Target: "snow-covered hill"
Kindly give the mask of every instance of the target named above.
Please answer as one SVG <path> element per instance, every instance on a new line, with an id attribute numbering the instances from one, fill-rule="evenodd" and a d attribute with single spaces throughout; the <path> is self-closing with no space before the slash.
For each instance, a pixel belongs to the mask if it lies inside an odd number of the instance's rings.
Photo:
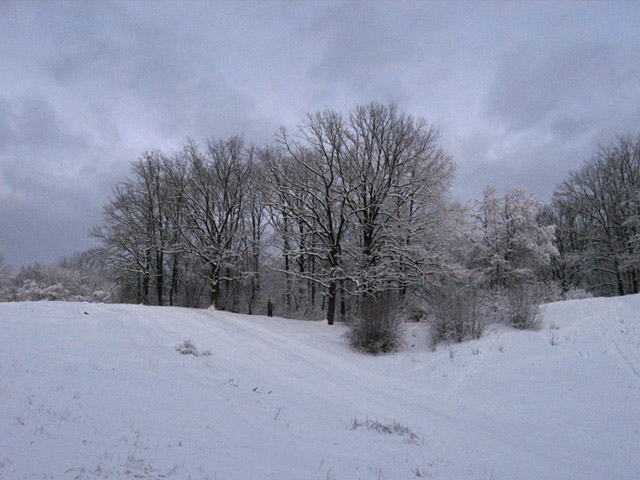
<path id="1" fill-rule="evenodd" d="M 441 479 L 500 480 L 581 479 L 640 479 L 640 296 L 563 302 L 544 306 L 545 325 L 539 332 L 522 332 L 495 325 L 481 340 L 429 352 L 423 325 L 408 325 L 406 350 L 375 358 L 350 351 L 343 338 L 344 326 L 177 308 L 47 302 L 0 304 L 0 479 L 174 478 L 179 479 Z M 187 339 L 208 356 L 182 355 L 174 348 Z"/>

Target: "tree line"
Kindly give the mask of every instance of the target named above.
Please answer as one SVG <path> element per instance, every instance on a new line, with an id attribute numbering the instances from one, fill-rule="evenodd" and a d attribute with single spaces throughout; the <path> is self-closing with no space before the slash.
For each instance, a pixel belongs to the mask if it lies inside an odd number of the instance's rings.
<path id="1" fill-rule="evenodd" d="M 146 153 L 132 165 L 133 177 L 117 186 L 109 203 L 105 206 L 103 223 L 91 231 L 102 243 L 102 251 L 129 300 L 134 302 L 192 306 L 213 305 L 217 308 L 253 313 L 264 305 L 267 297 L 277 299 L 282 312 L 325 313 L 329 323 L 333 323 L 338 308 L 343 317 L 361 298 L 393 291 L 400 297 L 417 286 L 432 282 L 441 269 L 439 261 L 447 191 L 453 175 L 453 161 L 438 145 L 437 131 L 423 120 L 417 120 L 392 105 L 369 104 L 344 115 L 329 110 L 307 116 L 292 135 L 281 128 L 273 144 L 260 148 L 245 143 L 241 137 L 208 141 L 204 148 L 189 140 L 179 153 L 169 156 L 157 151 Z"/>
<path id="2" fill-rule="evenodd" d="M 355 108 L 345 114 L 329 109 L 307 115 L 292 132 L 280 128 L 271 144 L 261 147 L 249 144 L 241 137 L 211 139 L 202 146 L 189 139 L 180 151 L 171 155 L 158 151 L 146 152 L 132 164 L 130 177 L 117 185 L 104 209 L 103 221 L 90 232 L 101 244 L 90 255 L 100 275 L 107 274 L 112 301 L 214 308 L 249 313 L 264 313 L 269 298 L 280 315 L 327 319 L 329 323 L 356 316 L 368 298 L 428 309 L 451 290 L 502 292 L 523 287 L 544 292 L 548 300 L 577 294 L 616 295 L 638 293 L 640 246 L 640 140 L 625 136 L 602 148 L 558 186 L 550 204 L 545 206 L 536 196 L 516 189 L 499 198 L 490 187 L 474 205 L 462 206 L 448 195 L 455 169 L 453 159 L 441 148 L 437 129 L 421 118 L 414 118 L 394 106 L 373 103 Z M 17 285 L 6 271 L 0 283 L 4 298 L 17 298 Z"/>

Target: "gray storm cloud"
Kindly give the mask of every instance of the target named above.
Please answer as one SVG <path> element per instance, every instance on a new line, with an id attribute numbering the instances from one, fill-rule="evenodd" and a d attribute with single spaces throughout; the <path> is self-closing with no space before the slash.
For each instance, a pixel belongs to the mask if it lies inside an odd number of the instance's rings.
<path id="1" fill-rule="evenodd" d="M 442 145 L 452 154 L 459 167 L 452 194 L 465 201 L 478 197 L 485 186 L 494 184 L 499 192 L 519 186 L 547 198 L 569 170 L 577 168 L 602 143 L 609 143 L 616 134 L 637 133 L 640 122 L 640 55 L 635 47 L 640 43 L 640 5 L 636 3 L 550 2 L 325 2 L 296 4 L 289 2 L 95 2 L 3 2 L 0 6 L 0 218 L 0 251 L 13 266 L 39 261 L 49 261 L 93 245 L 86 232 L 100 220 L 101 209 L 116 182 L 125 178 L 131 161 L 150 148 L 174 152 L 188 136 L 197 140 L 243 134 L 248 142 L 267 143 L 280 124 L 291 128 L 308 112 L 329 107 L 344 111 L 369 101 L 394 102 L 413 115 L 422 116 L 440 128 Z"/>

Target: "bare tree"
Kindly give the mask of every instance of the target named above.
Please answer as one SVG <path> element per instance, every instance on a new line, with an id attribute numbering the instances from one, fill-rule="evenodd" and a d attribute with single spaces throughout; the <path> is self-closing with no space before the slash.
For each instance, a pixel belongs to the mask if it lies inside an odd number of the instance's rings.
<path id="1" fill-rule="evenodd" d="M 126 182 L 116 186 L 113 190 L 111 199 L 103 209 L 103 223 L 90 231 L 91 235 L 101 240 L 108 264 L 116 273 L 119 282 L 125 285 L 132 281 L 136 296 L 136 301 L 145 304 L 149 303 L 149 292 L 152 268 L 152 247 L 150 238 L 148 233 L 145 212 L 146 208 L 142 204 L 135 186 L 132 182 Z"/>
<path id="2" fill-rule="evenodd" d="M 561 184 L 554 195 L 554 205 L 557 212 L 569 220 L 563 226 L 568 234 L 579 240 L 577 253 L 581 260 L 583 269 L 590 279 L 593 288 L 600 293 L 623 295 L 629 293 L 638 293 L 640 284 L 640 138 L 634 139 L 625 135 L 607 147 L 602 147 L 579 171 L 571 173 L 568 180 Z"/>
<path id="3" fill-rule="evenodd" d="M 256 303 L 261 299 L 261 281 L 262 253 L 265 240 L 265 231 L 267 227 L 267 202 L 268 190 L 264 184 L 264 167 L 257 160 L 250 162 L 245 198 L 246 210 L 243 229 L 246 233 L 243 237 L 244 263 L 243 274 L 246 279 L 246 290 L 247 313 L 253 313 Z M 250 157 L 254 158 L 254 151 L 252 147 Z"/>
<path id="4" fill-rule="evenodd" d="M 345 143 L 344 191 L 349 207 L 349 217 L 357 233 L 357 248 L 352 250 L 357 268 L 353 275 L 356 293 L 367 294 L 393 289 L 404 292 L 408 286 L 419 284 L 426 280 L 434 251 L 426 241 L 433 242 L 443 225 L 441 221 L 445 194 L 453 177 L 453 162 L 438 144 L 438 132 L 423 119 L 416 119 L 398 110 L 397 106 L 373 103 L 357 108 L 350 114 Z"/>
<path id="5" fill-rule="evenodd" d="M 347 206 L 341 169 L 344 137 L 343 120 L 341 115 L 330 110 L 308 116 L 298 127 L 298 136 L 292 139 L 283 128 L 277 136 L 282 151 L 280 155 L 273 155 L 266 158 L 274 194 L 271 200 L 274 210 L 282 213 L 281 221 L 274 225 L 285 238 L 283 254 L 286 260 L 292 256 L 302 262 L 307 259 L 314 264 L 314 269 L 287 270 L 291 274 L 319 285 L 325 290 L 327 301 L 327 320 L 330 325 L 334 323 L 338 283 L 344 276 L 341 254 L 347 227 Z M 297 228 L 297 242 L 292 239 L 293 228 Z"/>
<path id="6" fill-rule="evenodd" d="M 438 133 L 422 119 L 418 120 L 399 111 L 395 105 L 385 106 L 373 103 L 356 109 L 346 118 L 331 109 L 311 114 L 298 126 L 297 135 L 291 138 L 283 128 L 277 138 L 283 150 L 268 163 L 274 194 L 271 199 L 280 215 L 276 226 L 284 241 L 285 266 L 289 273 L 318 285 L 325 290 L 327 301 L 327 318 L 331 324 L 335 315 L 338 290 L 341 294 L 341 312 L 345 311 L 346 295 L 371 295 L 391 289 L 406 291 L 407 287 L 425 281 L 433 262 L 431 245 L 425 242 L 433 238 L 441 222 L 441 208 L 454 171 L 452 161 L 437 144 Z M 298 265 L 295 271 L 288 269 L 288 258 L 296 259 Z"/>
<path id="7" fill-rule="evenodd" d="M 233 137 L 228 140 L 209 141 L 206 152 L 201 152 L 192 140 L 184 147 L 184 157 L 188 165 L 188 171 L 181 195 L 184 204 L 183 223 L 178 225 L 189 252 L 200 260 L 202 267 L 201 274 L 208 280 L 210 287 L 209 299 L 211 304 L 223 309 L 229 299 L 221 297 L 223 282 L 230 282 L 238 278 L 240 274 L 238 268 L 241 259 L 242 247 L 241 237 L 245 210 L 245 197 L 252 161 L 240 137 Z M 227 293 L 234 292 L 227 287 Z"/>
<path id="8" fill-rule="evenodd" d="M 111 200 L 104 208 L 104 220 L 102 224 L 91 231 L 92 235 L 101 239 L 111 266 L 121 275 L 121 280 L 132 275 L 137 281 L 137 301 L 147 304 L 150 300 L 150 287 L 154 287 L 155 298 L 158 305 L 163 305 L 167 274 L 170 274 L 170 288 L 169 304 L 173 305 L 176 269 L 167 269 L 168 262 L 176 259 L 177 246 L 176 227 L 173 221 L 175 216 L 170 210 L 174 204 L 170 201 L 168 183 L 168 173 L 171 167 L 169 161 L 159 152 L 145 152 L 132 166 L 133 178 L 116 186 Z"/>
<path id="9" fill-rule="evenodd" d="M 166 168 L 167 160 L 158 152 L 144 153 L 142 158 L 133 165 L 133 172 L 138 180 L 138 190 L 137 194 L 140 199 L 141 214 L 144 215 L 148 239 L 151 249 L 151 257 L 153 280 L 155 286 L 157 305 L 164 305 L 165 277 L 165 263 L 168 256 L 173 253 L 175 239 L 171 213 L 168 208 L 172 205 L 169 200 L 166 176 Z"/>

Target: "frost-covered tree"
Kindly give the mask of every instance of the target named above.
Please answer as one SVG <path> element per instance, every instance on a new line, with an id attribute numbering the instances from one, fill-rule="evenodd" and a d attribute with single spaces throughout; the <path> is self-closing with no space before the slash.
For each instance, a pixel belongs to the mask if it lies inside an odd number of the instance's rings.
<path id="1" fill-rule="evenodd" d="M 323 288 L 326 272 L 315 268 L 323 262 L 324 256 L 317 246 L 320 242 L 315 228 L 311 228 L 318 220 L 318 215 L 314 216 L 313 210 L 309 208 L 312 189 L 307 172 L 280 148 L 267 147 L 259 152 L 265 169 L 264 181 L 269 187 L 267 195 L 267 209 L 269 220 L 275 234 L 274 244 L 282 254 L 272 259 L 271 268 L 284 274 L 284 285 L 281 294 L 287 313 L 298 311 L 302 308 L 307 314 L 314 310 L 317 290 Z"/>
<path id="2" fill-rule="evenodd" d="M 473 254 L 475 266 L 481 270 L 491 288 L 509 287 L 522 282 L 534 280 L 538 269 L 550 264 L 551 260 L 558 253 L 554 245 L 554 225 L 544 225 L 540 217 L 544 205 L 535 194 L 527 194 L 521 190 L 513 190 L 498 198 L 492 188 L 487 188 L 481 201 L 477 204 L 475 218 L 477 233 L 474 239 L 474 249 Z"/>
<path id="3" fill-rule="evenodd" d="M 150 303 L 150 288 L 154 288 L 156 303 L 160 305 L 164 304 L 164 295 L 167 283 L 171 285 L 169 299 L 173 305 L 175 282 L 175 269 L 169 269 L 172 258 L 179 250 L 172 208 L 175 200 L 170 197 L 170 191 L 167 179 L 167 170 L 170 166 L 169 161 L 159 152 L 144 153 L 141 158 L 132 164 L 132 178 L 119 184 L 114 188 L 111 199 L 103 209 L 103 223 L 91 231 L 91 235 L 100 239 L 109 262 L 123 283 L 128 283 L 132 280 L 135 286 L 137 302 Z M 174 274 L 168 282 L 164 281 L 169 274 Z"/>
<path id="4" fill-rule="evenodd" d="M 335 315 L 337 296 L 369 296 L 392 290 L 403 292 L 409 287 L 422 283 L 431 273 L 436 262 L 433 255 L 438 230 L 444 225 L 441 220 L 445 197 L 453 172 L 452 161 L 437 144 L 438 133 L 424 121 L 400 112 L 395 105 L 386 106 L 373 103 L 356 109 L 345 116 L 330 109 L 308 115 L 293 137 L 282 129 L 278 137 L 281 150 L 278 155 L 271 155 L 270 180 L 273 186 L 272 204 L 278 215 L 274 224 L 282 238 L 286 272 L 300 279 L 308 279 L 323 289 L 327 299 L 327 318 L 331 324 Z M 289 268 L 289 260 L 299 262 L 297 268 Z"/>
<path id="5" fill-rule="evenodd" d="M 135 291 L 135 301 L 146 304 L 149 300 L 149 292 L 152 273 L 152 260 L 151 243 L 147 230 L 147 223 L 144 214 L 144 210 L 138 197 L 136 187 L 132 182 L 127 182 L 114 187 L 111 200 L 103 207 L 103 223 L 91 230 L 91 235 L 101 240 L 104 253 L 109 265 L 113 270 L 120 284 Z"/>
<path id="6" fill-rule="evenodd" d="M 4 259 L 2 254 L 0 252 L 0 302 L 8 301 L 12 300 L 14 295 L 13 288 L 13 275 L 12 271 L 11 266 L 4 263 Z"/>
<path id="7" fill-rule="evenodd" d="M 639 292 L 640 284 L 640 137 L 635 139 L 625 135 L 606 147 L 601 147 L 581 169 L 570 174 L 568 179 L 559 186 L 554 195 L 554 206 L 557 213 L 568 220 L 561 225 L 562 234 L 576 239 L 575 245 L 571 245 L 566 254 L 579 261 L 584 276 L 593 289 L 602 294 L 617 295 Z"/>
<path id="8" fill-rule="evenodd" d="M 209 302 L 217 308 L 225 308 L 229 301 L 238 303 L 237 290 L 230 284 L 242 277 L 240 266 L 243 254 L 243 228 L 246 210 L 247 190 L 250 184 L 253 157 L 250 149 L 245 148 L 244 141 L 239 137 L 233 137 L 228 140 L 209 140 L 206 151 L 201 151 L 193 141 L 185 145 L 184 154 L 187 169 L 179 186 L 181 190 L 174 191 L 174 195 L 181 198 L 184 206 L 181 221 L 177 224 L 188 253 L 198 259 L 200 265 L 199 272 L 209 282 Z M 225 286 L 225 296 L 221 295 Z"/>
<path id="9" fill-rule="evenodd" d="M 144 153 L 142 158 L 133 164 L 133 172 L 136 179 L 136 196 L 145 229 L 151 256 L 151 271 L 158 306 L 164 304 L 165 281 L 168 271 L 167 261 L 177 248 L 176 228 L 172 222 L 173 216 L 171 210 L 173 200 L 169 196 L 169 192 L 166 171 L 169 164 L 167 159 L 158 152 Z M 173 304 L 172 297 L 169 304 Z"/>
<path id="10" fill-rule="evenodd" d="M 307 259 L 314 263 L 315 269 L 291 270 L 285 272 L 317 284 L 324 289 L 327 299 L 327 319 L 330 326 L 334 322 L 339 281 L 345 278 L 342 256 L 344 240 L 347 230 L 347 203 L 342 172 L 344 166 L 343 149 L 345 131 L 343 118 L 338 112 L 326 111 L 310 115 L 298 127 L 298 136 L 292 139 L 284 129 L 279 131 L 278 139 L 281 150 L 280 154 L 265 157 L 273 190 L 271 201 L 272 208 L 282 216 L 273 224 L 283 237 L 283 254 L 287 263 L 290 258 Z"/>
<path id="11" fill-rule="evenodd" d="M 423 119 L 416 119 L 402 112 L 393 104 L 388 106 L 372 103 L 350 112 L 346 135 L 343 173 L 349 218 L 356 232 L 356 248 L 351 250 L 356 268 L 353 277 L 357 292 L 367 294 L 393 289 L 404 289 L 425 282 L 434 264 L 434 248 L 445 224 L 442 220 L 446 201 L 445 196 L 453 176 L 453 162 L 438 144 L 438 132 Z"/>
<path id="12" fill-rule="evenodd" d="M 156 151 L 143 154 L 141 158 L 132 164 L 131 177 L 115 186 L 111 199 L 104 208 L 104 221 L 90 233 L 102 241 L 102 252 L 123 290 L 120 300 L 174 305 L 199 306 L 214 304 L 218 308 L 252 311 L 259 297 L 261 251 L 266 223 L 262 179 L 253 158 L 253 148 L 246 148 L 240 136 L 226 140 L 211 140 L 203 151 L 192 141 L 188 141 L 182 152 L 170 157 Z M 240 305 L 244 299 L 246 307 Z"/>
<path id="13" fill-rule="evenodd" d="M 241 269 L 243 277 L 242 286 L 247 313 L 252 314 L 256 310 L 258 303 L 264 300 L 262 293 L 263 287 L 262 281 L 263 274 L 265 235 L 268 224 L 267 215 L 268 188 L 264 181 L 265 176 L 264 167 L 256 157 L 255 161 L 250 162 L 247 177 L 245 200 L 245 211 L 242 228 L 245 233 L 242 237 L 242 243 L 243 259 Z M 253 151 L 249 154 L 253 158 Z"/>
<path id="14" fill-rule="evenodd" d="M 576 288 L 581 290 L 590 289 L 590 273 L 584 262 L 584 255 L 589 247 L 580 233 L 587 227 L 572 211 L 554 199 L 551 205 L 545 207 L 540 217 L 543 224 L 548 225 L 555 225 L 555 233 L 554 244 L 559 254 L 553 257 L 549 269 L 548 279 L 559 286 L 563 294 Z"/>
<path id="15" fill-rule="evenodd" d="M 133 165 L 131 178 L 117 185 L 104 211 L 104 222 L 91 232 L 102 241 L 102 251 L 125 289 L 136 294 L 121 297 L 128 301 L 165 303 L 168 295 L 169 304 L 200 305 L 204 288 L 209 302 L 218 308 L 254 312 L 279 287 L 286 313 L 313 314 L 320 306 L 332 324 L 339 307 L 342 317 L 366 296 L 379 296 L 390 291 L 400 296 L 442 273 L 446 236 L 442 232 L 451 226 L 446 195 L 454 169 L 451 159 L 438 145 L 438 132 L 421 119 L 415 119 L 394 107 L 372 103 L 344 114 L 330 110 L 309 114 L 291 136 L 284 128 L 276 136 L 276 144 L 260 150 L 245 145 L 241 137 L 209 141 L 203 151 L 191 140 L 179 154 L 169 157 L 159 152 L 146 153 Z M 268 289 L 262 289 L 267 255 L 272 258 L 276 250 L 280 254 L 271 263 Z M 265 251 L 266 233 L 275 240 Z"/>

